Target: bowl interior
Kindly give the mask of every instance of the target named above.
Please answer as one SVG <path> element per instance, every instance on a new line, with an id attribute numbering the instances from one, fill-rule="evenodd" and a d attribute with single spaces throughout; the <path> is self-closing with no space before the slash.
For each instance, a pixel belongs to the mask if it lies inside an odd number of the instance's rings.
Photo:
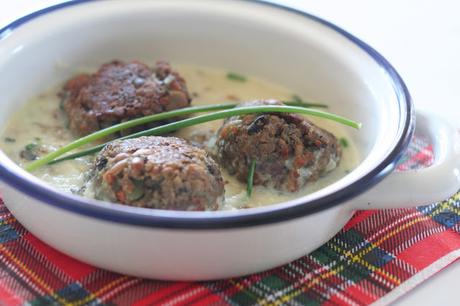
<path id="1" fill-rule="evenodd" d="M 393 80 L 386 70 L 366 52 L 343 35 L 312 18 L 264 4 L 244 1 L 174 1 L 98 1 L 79 4 L 51 12 L 33 19 L 13 30 L 4 32 L 0 45 L 0 85 L 1 99 L 0 126 L 4 125 L 11 114 L 30 98 L 74 75 L 79 67 L 95 66 L 112 59 L 140 59 L 151 63 L 158 59 L 167 59 L 173 62 L 216 67 L 259 77 L 285 86 L 311 100 L 329 104 L 331 111 L 363 122 L 363 128 L 359 131 L 349 131 L 361 157 L 361 163 L 354 171 L 339 181 L 319 191 L 289 204 L 294 204 L 311 200 L 334 192 L 361 178 L 387 157 L 401 135 L 401 115 L 405 106 L 399 103 Z M 2 163 L 15 167 L 3 154 L 0 158 Z"/>

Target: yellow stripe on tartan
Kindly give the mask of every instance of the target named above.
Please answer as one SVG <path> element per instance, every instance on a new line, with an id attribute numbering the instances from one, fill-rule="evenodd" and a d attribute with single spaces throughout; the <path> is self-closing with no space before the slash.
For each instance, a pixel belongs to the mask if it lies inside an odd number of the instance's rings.
<path id="1" fill-rule="evenodd" d="M 434 210 L 430 212 L 429 216 L 432 217 L 436 216 L 438 214 L 443 211 L 443 210 L 448 209 L 454 212 L 458 215 L 460 216 L 460 210 L 457 206 L 453 205 L 456 202 L 460 201 L 460 192 L 457 192 L 454 196 L 442 202 L 441 202 L 437 205 L 436 206 Z"/>
<path id="2" fill-rule="evenodd" d="M 93 300 L 97 300 L 97 297 L 109 290 L 123 281 L 129 278 L 128 276 L 124 276 L 113 281 L 107 284 L 94 293 L 90 292 L 87 296 L 79 301 L 74 301 L 71 303 L 66 300 L 65 297 L 61 297 L 55 293 L 53 289 L 49 286 L 41 279 L 31 270 L 10 252 L 2 245 L 0 243 L 0 251 L 4 253 L 8 257 L 19 267 L 31 277 L 33 281 L 40 285 L 51 296 L 60 303 L 64 305 L 68 305 L 75 306 L 83 305 Z M 0 221 L 0 225 L 4 225 L 16 222 L 16 219 L 12 216 L 1 222 Z"/>
<path id="3" fill-rule="evenodd" d="M 270 302 L 265 299 L 258 300 L 258 305 L 284 305 L 307 290 L 311 288 L 319 283 L 331 277 L 336 275 L 344 270 L 344 266 L 342 265 L 337 267 L 337 269 L 330 269 L 327 273 L 321 274 L 316 277 L 313 277 L 310 281 L 306 283 L 298 289 L 292 292 L 281 297 L 277 300 Z"/>
<path id="4" fill-rule="evenodd" d="M 366 261 L 361 258 L 374 249 L 380 246 L 384 242 L 397 234 L 410 227 L 420 222 L 429 220 L 438 214 L 443 210 L 437 210 L 432 212 L 429 217 L 425 215 L 420 216 L 409 222 L 405 223 L 391 231 L 376 242 L 375 243 L 369 242 L 369 246 L 361 250 L 355 254 L 349 251 L 346 251 L 333 244 L 330 244 L 330 247 L 334 249 L 334 251 L 339 252 L 343 254 L 354 262 L 357 262 L 365 267 L 369 269 L 373 272 L 380 269 L 370 264 Z M 399 285 L 402 282 L 395 276 L 391 275 L 387 273 L 381 273 L 386 277 Z M 443 202 L 438 206 L 444 206 L 445 209 L 448 204 Z M 378 271 L 381 272 L 386 272 L 384 271 Z M 453 207 L 449 207 L 450 209 Z"/>
<path id="5" fill-rule="evenodd" d="M 240 282 L 236 282 L 232 279 L 230 279 L 229 282 L 239 289 L 241 291 L 245 291 L 245 294 L 247 294 L 252 297 L 256 300 L 257 300 L 258 296 L 253 293 L 248 289 L 246 291 L 245 286 L 243 286 Z"/>
<path id="6" fill-rule="evenodd" d="M 349 258 L 354 262 L 358 262 L 366 267 L 371 269 L 373 272 L 379 269 L 372 266 L 361 258 L 369 253 L 373 249 L 377 247 L 385 241 L 407 228 L 416 224 L 422 221 L 430 220 L 430 217 L 423 215 L 408 223 L 404 224 L 390 232 L 375 243 L 368 243 L 371 245 L 361 250 L 355 255 L 349 251 L 345 251 L 336 246 L 329 244 L 332 248 Z M 259 304 L 264 305 L 281 305 L 288 302 L 306 290 L 310 289 L 313 286 L 324 280 L 341 272 L 345 269 L 345 265 L 340 265 L 331 269 L 328 273 L 322 274 L 312 278 L 311 280 L 299 289 L 291 293 L 284 296 L 280 300 L 270 303 L 264 299 L 258 301 Z M 395 276 L 391 275 L 380 269 L 380 272 L 386 277 L 399 285 L 402 282 Z"/>
<path id="7" fill-rule="evenodd" d="M 349 258 L 352 262 L 357 263 L 363 266 L 368 269 L 372 272 L 378 272 L 394 283 L 398 285 L 401 284 L 401 280 L 399 279 L 395 276 L 390 274 L 386 271 L 385 271 L 380 268 L 376 267 L 368 262 L 362 259 L 363 255 L 364 256 L 374 248 L 371 248 L 361 255 L 353 255 L 353 253 L 349 251 L 346 251 L 335 245 L 330 244 L 331 248 L 335 251 L 344 255 Z"/>
<path id="8" fill-rule="evenodd" d="M 48 294 L 54 298 L 56 300 L 63 305 L 73 305 L 70 303 L 64 298 L 59 297 L 50 286 L 49 286 L 41 279 L 31 270 L 8 250 L 2 245 L 0 245 L 0 252 L 3 252 L 10 260 L 16 264 L 16 266 L 21 268 L 33 281 L 41 286 L 46 291 L 48 291 Z"/>
<path id="9" fill-rule="evenodd" d="M 354 262 L 358 262 L 367 268 L 372 270 L 373 273 L 377 268 L 372 269 L 374 267 L 372 265 L 362 259 L 362 257 L 368 254 L 369 252 L 378 247 L 383 243 L 397 234 L 410 227 L 414 225 L 423 221 L 431 220 L 429 216 L 422 215 L 408 222 L 403 224 L 387 233 L 387 234 L 374 243 L 370 242 L 368 246 L 362 249 L 355 254 L 349 251 L 342 253 L 349 258 Z M 400 284 L 401 280 L 387 273 L 383 274 L 389 279 Z M 380 272 L 384 272 L 381 269 Z"/>
<path id="10" fill-rule="evenodd" d="M 123 276 L 110 282 L 95 292 L 89 293 L 89 295 L 82 299 L 78 301 L 74 301 L 71 306 L 77 306 L 86 304 L 91 301 L 96 299 L 109 290 L 120 283 L 130 278 L 129 276 Z"/>
<path id="11" fill-rule="evenodd" d="M 8 218 L 4 219 L 0 222 L 0 226 L 5 225 L 7 225 L 13 223 L 17 221 L 13 216 L 9 216 Z"/>

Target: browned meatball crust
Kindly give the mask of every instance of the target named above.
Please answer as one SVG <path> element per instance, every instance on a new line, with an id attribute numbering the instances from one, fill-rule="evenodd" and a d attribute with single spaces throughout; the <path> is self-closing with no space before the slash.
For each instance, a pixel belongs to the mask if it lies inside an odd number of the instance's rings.
<path id="1" fill-rule="evenodd" d="M 185 140 L 173 137 L 141 137 L 133 139 L 112 141 L 98 155 L 94 164 L 94 173 L 91 182 L 96 199 L 110 201 L 132 206 L 159 209 L 196 211 L 217 210 L 222 202 L 224 195 L 224 183 L 217 163 L 203 150 L 188 144 Z"/>
<path id="2" fill-rule="evenodd" d="M 62 99 L 62 106 L 68 118 L 70 129 L 78 135 L 85 135 L 121 122 L 144 116 L 189 106 L 191 99 L 187 90 L 185 81 L 177 72 L 173 71 L 167 62 L 159 61 L 153 69 L 142 63 L 137 61 L 126 63 L 119 61 L 115 61 L 102 65 L 96 73 L 91 75 L 85 74 L 79 75 L 66 82 L 60 95 Z"/>
<path id="3" fill-rule="evenodd" d="M 216 144 L 217 158 L 220 164 L 241 181 L 246 182 L 249 168 L 252 161 L 256 160 L 256 167 L 254 177 L 254 185 L 262 185 L 283 191 L 294 192 L 310 182 L 316 181 L 322 174 L 335 168 L 340 161 L 341 149 L 334 135 L 318 127 L 303 117 L 295 114 L 278 113 L 274 114 L 257 114 L 231 117 L 225 120 L 223 125 L 218 132 Z M 274 100 L 263 100 L 243 103 L 239 106 L 268 105 L 282 105 L 282 102 Z"/>

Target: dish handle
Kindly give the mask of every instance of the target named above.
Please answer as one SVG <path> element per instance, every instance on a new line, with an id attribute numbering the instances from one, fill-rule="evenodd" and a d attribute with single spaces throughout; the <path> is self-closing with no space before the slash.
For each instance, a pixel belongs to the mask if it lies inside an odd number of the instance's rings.
<path id="1" fill-rule="evenodd" d="M 429 137 L 433 146 L 434 160 L 432 165 L 426 168 L 410 170 L 398 172 L 393 172 L 376 185 L 363 194 L 352 200 L 353 206 L 357 209 L 371 209 L 411 207 L 429 204 L 444 200 L 456 193 L 460 187 L 460 135 L 458 130 L 453 127 L 445 120 L 437 116 L 430 114 L 417 113 L 416 120 L 418 134 Z"/>

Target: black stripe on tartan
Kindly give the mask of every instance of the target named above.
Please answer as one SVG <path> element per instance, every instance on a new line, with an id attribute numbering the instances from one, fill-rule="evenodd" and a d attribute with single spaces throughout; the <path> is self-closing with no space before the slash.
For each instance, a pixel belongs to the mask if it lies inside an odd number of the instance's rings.
<path id="1" fill-rule="evenodd" d="M 225 297 L 227 292 L 228 291 L 236 286 L 227 280 L 222 280 L 220 281 L 212 281 L 202 282 L 203 285 L 207 287 L 210 291 L 217 295 L 221 297 Z"/>
<path id="2" fill-rule="evenodd" d="M 304 277 L 306 273 L 309 273 L 309 271 L 315 271 L 311 268 L 307 270 L 303 269 L 300 263 L 304 261 L 304 258 L 303 258 L 283 267 L 282 270 L 286 270 L 286 274 L 289 278 L 289 272 L 293 272 L 299 274 L 295 280 L 293 280 L 293 283 L 296 283 L 296 286 L 291 289 L 274 301 L 277 301 L 285 295 L 298 291 L 299 292 L 295 298 L 294 296 L 295 301 L 302 304 L 306 303 L 310 303 L 313 301 L 320 303 L 322 303 L 328 300 L 328 292 L 321 289 L 320 283 L 324 283 L 320 280 L 318 284 L 312 286 L 308 289 L 304 288 L 306 282 L 300 282 L 300 279 Z M 296 270 L 297 267 L 302 270 L 302 273 Z"/>
<path id="3" fill-rule="evenodd" d="M 315 270 L 315 268 L 311 266 L 306 266 L 305 260 L 309 259 L 308 257 L 304 257 L 290 264 L 283 267 L 282 269 L 286 276 L 291 279 L 290 281 L 296 284 L 293 288 L 291 288 L 287 291 L 275 301 L 281 299 L 284 295 L 288 295 L 292 293 L 297 291 L 298 293 L 294 299 L 300 303 L 311 302 L 311 300 L 316 301 L 322 303 L 328 300 L 329 296 L 329 292 L 324 290 L 320 285 L 325 283 L 321 280 L 316 284 L 307 289 L 303 287 L 307 284 L 301 280 L 306 274 L 311 273 L 313 278 L 319 275 L 319 274 L 311 272 Z M 298 274 L 295 280 L 293 280 L 289 273 L 293 273 Z"/>
<path id="4" fill-rule="evenodd" d="M 214 293 L 223 298 L 230 304 L 235 305 L 240 305 L 239 303 L 235 303 L 232 299 L 232 297 L 237 296 L 236 300 L 247 300 L 252 301 L 255 303 L 259 297 L 256 293 L 256 295 L 252 292 L 246 289 L 254 284 L 253 283 L 257 282 L 266 275 L 270 275 L 271 271 L 265 271 L 260 273 L 254 274 L 250 276 L 234 278 L 229 280 L 214 281 L 208 282 L 202 282 L 206 287 Z M 251 281 L 251 284 L 247 285 L 251 278 L 259 278 L 255 281 Z M 229 291 L 233 289 L 236 291 L 231 297 Z M 242 289 L 238 288 L 238 285 L 244 288 Z M 251 303 L 245 303 L 245 305 L 251 305 Z"/>
<path id="5" fill-rule="evenodd" d="M 288 275 L 285 269 L 289 266 L 285 264 L 285 266 L 270 270 L 267 274 L 263 275 L 261 279 L 248 288 L 250 290 L 254 293 L 258 295 L 258 300 L 264 300 L 265 302 L 267 296 L 273 295 L 282 290 L 284 290 L 290 286 L 295 281 L 292 276 Z M 284 293 L 281 297 L 269 300 L 268 303 L 276 301 L 283 297 L 285 295 Z M 283 302 L 287 305 L 296 305 L 295 301 Z"/>
<path id="6" fill-rule="evenodd" d="M 269 272 L 264 272 L 266 273 L 254 275 L 250 277 L 234 279 L 233 282 L 235 282 L 234 287 L 237 291 L 231 295 L 226 295 L 225 300 L 233 305 L 256 305 L 260 299 L 260 294 L 251 290 L 254 284 L 260 281 L 263 276 L 269 275 Z M 249 283 L 251 278 L 255 278 L 257 277 L 258 279 Z M 236 285 L 239 284 L 243 286 L 242 290 Z"/>
<path id="7" fill-rule="evenodd" d="M 348 279 L 339 273 L 333 276 L 342 282 L 335 284 L 332 282 L 325 283 L 325 286 L 335 287 L 333 288 L 337 290 L 333 294 L 328 296 L 328 298 L 339 293 L 346 298 L 351 301 L 356 301 L 355 296 L 350 294 L 345 290 L 356 283 L 349 279 Z M 313 256 L 309 256 L 311 263 L 317 265 L 327 271 L 332 271 L 336 269 L 341 266 L 340 260 L 333 261 L 331 264 L 325 265 L 321 263 L 315 258 Z M 322 272 L 318 273 L 315 273 L 315 276 L 319 276 Z"/>
<path id="8" fill-rule="evenodd" d="M 18 240 L 22 239 L 22 238 L 24 235 L 30 233 L 14 218 L 15 217 L 11 215 L 11 216 L 5 219 L 2 219 L 3 222 L 7 222 L 10 218 L 11 219 L 14 221 L 8 224 L 17 232 L 18 236 Z"/>
<path id="9" fill-rule="evenodd" d="M 341 282 L 324 281 L 320 281 L 325 286 L 329 287 L 335 290 L 335 292 L 327 292 L 327 295 L 323 295 L 326 302 L 330 297 L 339 293 L 346 298 L 354 302 L 354 296 L 349 294 L 345 289 L 352 285 L 355 284 L 340 274 L 337 274 L 333 276 Z M 314 256 L 308 255 L 309 264 L 303 259 L 300 263 L 309 270 L 314 271 L 320 268 L 325 269 L 323 270 L 329 271 L 334 269 L 334 265 L 328 268 L 327 265 L 324 265 L 315 260 Z M 312 273 L 316 276 L 320 276 L 321 272 L 319 273 Z M 318 266 L 316 267 L 312 265 Z"/>
<path id="10" fill-rule="evenodd" d="M 312 254 L 313 258 L 317 260 L 322 264 L 328 266 L 330 270 L 342 270 L 337 273 L 348 282 L 354 284 L 366 279 L 373 284 L 385 291 L 388 292 L 390 289 L 382 283 L 375 279 L 371 278 L 371 274 L 374 274 L 374 272 L 360 263 L 351 261 L 348 256 L 344 254 L 339 255 L 333 248 L 334 244 L 343 249 L 347 244 L 350 249 L 344 249 L 352 254 L 350 256 L 358 256 L 362 261 L 366 261 L 363 257 L 374 249 L 375 247 L 370 248 L 369 252 L 362 252 L 364 247 L 373 246 L 362 237 L 358 242 L 356 236 L 350 240 L 355 242 L 352 244 L 347 243 L 350 241 L 349 237 L 344 237 L 345 232 L 341 232 L 332 239 L 326 244 Z M 375 269 L 379 269 L 379 267 L 373 265 Z M 356 248 L 359 244 L 363 247 Z M 323 262 L 326 258 L 328 261 L 323 263 Z"/>

